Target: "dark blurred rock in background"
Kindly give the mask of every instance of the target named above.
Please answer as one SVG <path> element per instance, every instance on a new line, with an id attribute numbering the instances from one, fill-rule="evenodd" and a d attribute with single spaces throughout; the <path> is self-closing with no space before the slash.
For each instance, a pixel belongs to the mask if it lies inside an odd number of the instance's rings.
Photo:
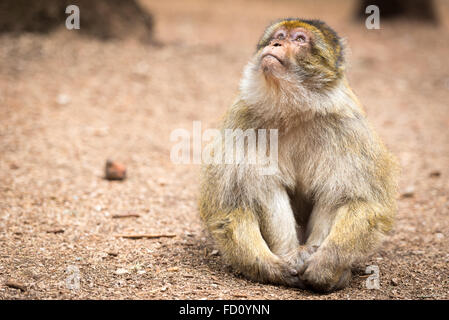
<path id="1" fill-rule="evenodd" d="M 358 18 L 364 18 L 368 15 L 365 12 L 366 7 L 370 5 L 375 5 L 379 7 L 380 11 L 380 19 L 393 19 L 400 18 L 418 20 L 425 22 L 437 23 L 438 19 L 435 10 L 433 0 L 360 0 L 358 8 L 356 13 Z"/>
<path id="2" fill-rule="evenodd" d="M 65 13 L 66 7 L 73 4 L 78 6 L 80 10 L 80 29 L 76 31 L 82 34 L 96 37 L 104 40 L 115 38 L 135 37 L 141 40 L 151 42 L 153 38 L 153 32 L 154 20 L 152 15 L 139 5 L 140 4 L 135 0 L 26 0 L 0 0 L 0 33 L 6 33 L 19 34 L 23 32 L 42 33 L 47 33 L 59 28 L 65 28 L 65 22 L 69 14 Z"/>

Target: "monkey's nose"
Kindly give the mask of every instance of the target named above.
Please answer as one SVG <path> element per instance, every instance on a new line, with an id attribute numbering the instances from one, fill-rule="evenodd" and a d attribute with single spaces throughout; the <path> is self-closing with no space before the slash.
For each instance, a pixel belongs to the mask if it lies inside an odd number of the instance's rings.
<path id="1" fill-rule="evenodd" d="M 272 44 L 272 46 L 277 47 L 277 46 L 281 46 L 283 45 L 279 42 L 276 42 Z"/>

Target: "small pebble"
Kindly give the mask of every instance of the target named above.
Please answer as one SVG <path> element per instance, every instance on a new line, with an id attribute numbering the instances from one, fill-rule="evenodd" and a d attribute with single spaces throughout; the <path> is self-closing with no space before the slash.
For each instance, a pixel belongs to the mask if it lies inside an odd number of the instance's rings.
<path id="1" fill-rule="evenodd" d="M 219 255 L 219 251 L 218 250 L 214 250 L 208 255 L 211 256 L 218 256 Z"/>
<path id="2" fill-rule="evenodd" d="M 130 272 L 126 269 L 124 268 L 120 268 L 118 269 L 114 272 L 118 275 L 121 275 L 129 273 Z"/>
<path id="3" fill-rule="evenodd" d="M 396 286 L 398 286 L 399 283 L 398 280 L 399 279 L 393 278 L 391 280 L 391 285 Z"/>
<path id="4" fill-rule="evenodd" d="M 69 103 L 71 99 L 70 98 L 67 94 L 64 94 L 62 93 L 57 96 L 57 103 L 60 105 L 65 105 Z"/>
<path id="5" fill-rule="evenodd" d="M 433 178 L 439 177 L 441 176 L 441 172 L 437 170 L 430 172 L 429 176 Z"/>
<path id="6" fill-rule="evenodd" d="M 410 187 L 405 188 L 402 194 L 402 197 L 405 198 L 410 198 L 414 196 L 414 191 L 415 191 L 413 186 L 408 186 Z"/>
<path id="7" fill-rule="evenodd" d="M 107 160 L 106 162 L 105 169 L 105 179 L 110 180 L 124 180 L 126 177 L 126 167 L 122 164 L 115 162 L 111 160 Z"/>

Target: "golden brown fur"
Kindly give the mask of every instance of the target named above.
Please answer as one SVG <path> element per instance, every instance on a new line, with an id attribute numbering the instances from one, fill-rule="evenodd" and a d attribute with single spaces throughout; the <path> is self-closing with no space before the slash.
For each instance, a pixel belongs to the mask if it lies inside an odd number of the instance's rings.
<path id="1" fill-rule="evenodd" d="M 259 175 L 257 165 L 244 163 L 203 165 L 200 204 L 200 214 L 227 262 L 253 280 L 281 284 L 322 291 L 329 291 L 345 287 L 351 276 L 350 266 L 371 252 L 380 242 L 384 234 L 391 229 L 395 212 L 396 183 L 395 179 L 396 163 L 367 122 L 363 110 L 344 77 L 343 50 L 340 40 L 334 31 L 320 21 L 289 19 L 279 21 L 268 27 L 258 45 L 256 54 L 246 67 L 240 87 L 239 98 L 228 112 L 222 129 L 279 129 L 278 169 L 273 175 Z M 280 61 L 262 56 L 267 51 L 283 50 Z M 284 37 L 294 37 L 298 33 L 299 44 Z M 280 33 L 278 38 L 272 38 L 276 31 Z"/>

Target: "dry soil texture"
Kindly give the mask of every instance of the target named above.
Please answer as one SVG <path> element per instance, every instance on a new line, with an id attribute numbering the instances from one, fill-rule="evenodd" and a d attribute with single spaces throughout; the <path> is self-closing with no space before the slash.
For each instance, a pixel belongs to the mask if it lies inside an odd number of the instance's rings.
<path id="1" fill-rule="evenodd" d="M 407 21 L 389 23 L 381 20 L 381 30 L 367 30 L 363 23 L 352 21 L 351 1 L 191 1 L 143 1 L 144 6 L 153 12 L 156 23 L 155 35 L 162 45 L 152 46 L 132 39 L 104 41 L 61 29 L 48 34 L 0 35 L 0 298 L 5 299 L 219 299 L 449 299 L 449 281 L 449 8 L 447 3 L 437 2 L 441 24 L 435 27 Z M 203 129 L 216 127 L 221 116 L 236 96 L 242 69 L 253 52 L 263 28 L 272 20 L 286 16 L 321 18 L 335 28 L 347 40 L 350 82 L 366 109 L 370 121 L 403 166 L 399 188 L 410 197 L 400 197 L 396 226 L 380 250 L 357 267 L 350 287 L 325 296 L 286 287 L 259 284 L 247 280 L 224 265 L 199 221 L 197 202 L 199 165 L 177 165 L 170 162 L 170 133 L 177 128 L 192 130 L 193 120 L 201 121 Z M 102 180 L 104 162 L 109 158 L 126 163 L 129 178 L 121 183 Z M 367 290 L 364 272 L 367 265 L 378 265 L 380 272 L 380 290 Z M 176 234 L 174 238 L 125 240 L 116 235 L 129 233 Z M 4 285 L 9 280 L 25 285 L 24 291 Z M 134 213 L 140 217 L 116 219 L 112 215 Z M 76 288 L 77 273 L 81 285 Z"/>

